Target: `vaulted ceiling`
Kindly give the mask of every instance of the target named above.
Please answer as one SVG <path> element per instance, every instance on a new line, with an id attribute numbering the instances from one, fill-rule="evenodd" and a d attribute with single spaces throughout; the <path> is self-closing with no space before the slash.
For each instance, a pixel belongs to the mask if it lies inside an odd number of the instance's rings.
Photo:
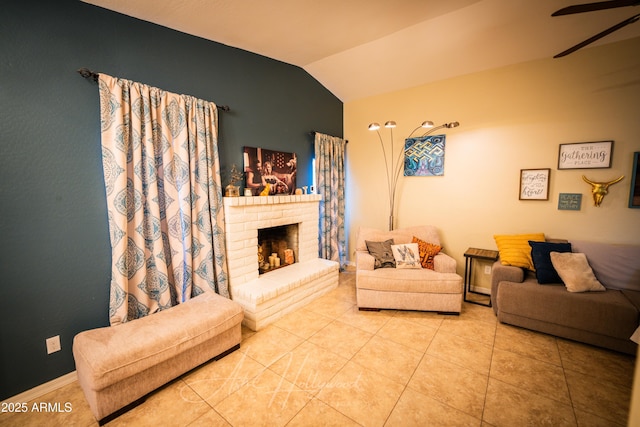
<path id="1" fill-rule="evenodd" d="M 594 0 L 303 0 L 84 0 L 82 1 L 183 32 L 286 62 L 303 68 L 344 102 L 416 86 L 443 79 L 537 59 L 548 58 L 638 13 L 635 7 L 627 7 L 551 18 L 551 13 L 563 7 Z M 587 48 L 640 36 L 640 22 L 605 37 Z M 554 61 L 570 60 L 568 56 Z M 582 50 L 571 55 L 581 55 Z"/>

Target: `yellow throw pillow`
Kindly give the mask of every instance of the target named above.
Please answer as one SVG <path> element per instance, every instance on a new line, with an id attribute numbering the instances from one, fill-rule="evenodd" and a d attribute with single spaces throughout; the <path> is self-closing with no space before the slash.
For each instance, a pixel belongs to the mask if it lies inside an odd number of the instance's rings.
<path id="1" fill-rule="evenodd" d="M 533 241 L 544 242 L 545 238 L 544 233 L 533 233 L 529 234 L 507 235 L 493 235 L 498 248 L 501 264 L 515 266 L 535 271 L 531 255 L 531 247 L 528 242 Z"/>

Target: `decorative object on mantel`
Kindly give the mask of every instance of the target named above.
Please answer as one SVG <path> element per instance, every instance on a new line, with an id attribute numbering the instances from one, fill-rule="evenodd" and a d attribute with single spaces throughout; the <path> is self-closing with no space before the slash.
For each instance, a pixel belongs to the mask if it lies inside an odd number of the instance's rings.
<path id="1" fill-rule="evenodd" d="M 541 169 L 522 169 L 520 172 L 520 189 L 519 200 L 548 200 L 548 196 L 550 176 L 550 168 L 545 168 Z"/>
<path id="2" fill-rule="evenodd" d="M 270 190 L 271 188 L 269 183 L 266 184 L 266 185 L 259 195 L 262 196 L 269 196 Z"/>
<path id="3" fill-rule="evenodd" d="M 241 181 L 243 177 L 243 174 L 237 170 L 237 167 L 234 163 L 231 167 L 229 174 L 229 178 L 230 182 L 225 189 L 225 197 L 239 197 L 239 186 L 236 185 L 236 182 Z"/>
<path id="4" fill-rule="evenodd" d="M 619 182 L 625 177 L 621 176 L 618 178 L 608 182 L 595 182 L 590 180 L 583 175 L 582 176 L 583 180 L 588 183 L 592 186 L 592 193 L 594 201 L 594 206 L 599 207 L 601 204 L 605 195 L 608 194 L 608 190 L 609 186 Z"/>
<path id="5" fill-rule="evenodd" d="M 558 169 L 584 169 L 607 168 L 611 168 L 611 159 L 613 147 L 613 141 L 598 141 L 596 142 L 574 143 L 564 144 L 560 144 L 559 148 L 558 165 Z"/>
<path id="6" fill-rule="evenodd" d="M 379 131 L 380 127 L 378 123 L 369 123 L 368 130 L 377 132 L 383 152 L 389 197 L 389 230 L 394 230 L 394 221 L 395 199 L 397 185 L 401 170 L 403 167 L 404 162 L 402 162 L 404 150 L 400 150 L 397 157 L 394 157 L 394 145 L 393 130 L 396 126 L 396 121 L 388 121 L 383 125 L 390 130 L 390 155 L 387 157 L 387 150 L 385 144 Z M 454 128 L 459 126 L 459 122 L 454 121 L 437 126 L 431 121 L 425 121 L 413 130 L 405 140 L 409 140 L 416 131 L 421 128 L 429 129 L 420 138 L 426 137 L 428 135 L 439 129 L 445 128 L 449 129 Z"/>
<path id="7" fill-rule="evenodd" d="M 632 181 L 630 188 L 629 208 L 640 208 L 640 152 L 635 152 L 633 156 L 634 160 L 633 164 Z"/>

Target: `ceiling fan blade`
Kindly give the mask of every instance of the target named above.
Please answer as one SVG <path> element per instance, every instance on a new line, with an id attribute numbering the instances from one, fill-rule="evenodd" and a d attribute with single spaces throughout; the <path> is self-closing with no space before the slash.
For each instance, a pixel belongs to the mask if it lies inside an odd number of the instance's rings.
<path id="1" fill-rule="evenodd" d="M 640 14 L 637 14 L 613 26 L 578 44 L 554 56 L 554 58 L 562 57 L 574 52 L 604 37 L 624 27 L 625 26 L 635 22 L 640 19 Z"/>
<path id="2" fill-rule="evenodd" d="M 640 1 L 634 0 L 608 0 L 610 1 L 605 1 L 583 4 L 569 6 L 561 9 L 551 14 L 551 16 L 557 16 L 580 13 L 623 7 L 630 6 L 635 6 L 640 4 Z"/>

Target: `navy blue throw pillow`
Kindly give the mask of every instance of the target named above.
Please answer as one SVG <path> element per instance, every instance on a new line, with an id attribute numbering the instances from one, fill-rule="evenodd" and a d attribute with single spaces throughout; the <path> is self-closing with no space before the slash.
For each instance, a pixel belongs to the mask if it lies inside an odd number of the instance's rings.
<path id="1" fill-rule="evenodd" d="M 550 257 L 550 252 L 571 252 L 572 248 L 570 243 L 554 243 L 530 241 L 528 242 L 531 247 L 531 254 L 537 279 L 539 284 L 559 284 L 563 282 L 556 271 L 552 264 Z"/>

